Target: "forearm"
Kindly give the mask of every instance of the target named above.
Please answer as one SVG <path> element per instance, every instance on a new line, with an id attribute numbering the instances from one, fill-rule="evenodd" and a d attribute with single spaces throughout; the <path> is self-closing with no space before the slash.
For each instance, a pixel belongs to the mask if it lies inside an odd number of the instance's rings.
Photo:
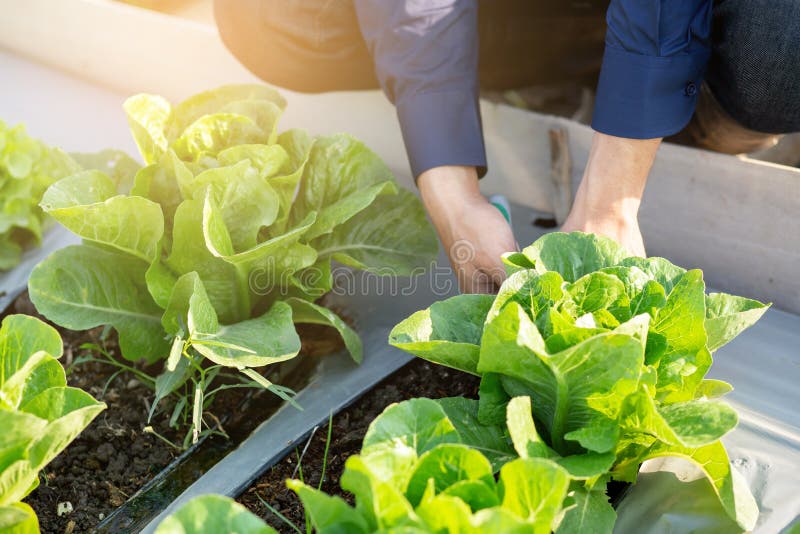
<path id="1" fill-rule="evenodd" d="M 586 169 L 575 199 L 573 213 L 583 218 L 598 219 L 605 219 L 623 216 L 635 216 L 638 212 L 648 175 L 652 166 L 657 150 L 661 142 L 661 138 L 644 140 L 620 138 L 600 133 L 595 133 Z"/>
<path id="2" fill-rule="evenodd" d="M 597 132 L 594 137 L 586 169 L 569 215 L 562 229 L 566 231 L 581 231 L 599 234 L 613 238 L 627 248 L 631 254 L 644 256 L 645 252 L 638 224 L 638 213 L 648 176 L 661 140 L 660 138 L 640 140 L 615 137 Z"/>
<path id="3" fill-rule="evenodd" d="M 457 219 L 465 215 L 464 210 L 469 208 L 470 203 L 484 200 L 480 193 L 476 168 L 469 166 L 441 166 L 426 170 L 418 177 L 417 184 L 424 204 L 434 223 L 438 228 L 446 223 L 456 223 Z"/>

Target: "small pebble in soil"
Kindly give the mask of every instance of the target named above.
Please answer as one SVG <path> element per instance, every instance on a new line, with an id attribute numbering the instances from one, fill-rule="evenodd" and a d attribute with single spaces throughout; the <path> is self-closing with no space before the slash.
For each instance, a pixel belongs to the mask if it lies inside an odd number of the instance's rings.
<path id="1" fill-rule="evenodd" d="M 69 513 L 73 512 L 73 505 L 69 500 L 64 502 L 59 502 L 57 505 L 57 515 L 60 517 Z"/>

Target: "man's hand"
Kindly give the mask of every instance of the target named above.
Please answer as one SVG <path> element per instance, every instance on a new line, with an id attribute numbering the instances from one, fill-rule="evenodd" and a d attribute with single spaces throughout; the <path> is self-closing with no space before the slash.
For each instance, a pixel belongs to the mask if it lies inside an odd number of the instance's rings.
<path id="1" fill-rule="evenodd" d="M 638 223 L 638 213 L 647 178 L 661 139 L 640 140 L 620 138 L 599 133 L 595 133 L 586 169 L 569 215 L 561 231 L 581 231 L 599 234 L 614 239 L 634 255 L 645 257 L 646 253 Z"/>
<path id="2" fill-rule="evenodd" d="M 510 227 L 503 215 L 482 196 L 479 190 L 477 173 L 474 167 L 444 166 L 431 169 L 421 174 L 417 181 L 423 201 L 456 273 L 461 291 L 465 293 L 495 293 L 506 276 L 501 259 L 503 253 L 516 250 L 517 246 Z"/>

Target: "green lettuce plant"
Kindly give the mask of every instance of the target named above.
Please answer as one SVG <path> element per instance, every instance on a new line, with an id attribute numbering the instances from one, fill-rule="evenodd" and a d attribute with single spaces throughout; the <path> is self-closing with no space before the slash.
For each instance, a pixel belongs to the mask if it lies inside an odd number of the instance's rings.
<path id="1" fill-rule="evenodd" d="M 58 149 L 49 147 L 27 135 L 23 125 L 9 127 L 0 120 L 0 270 L 6 270 L 15 266 L 20 260 L 22 253 L 27 247 L 40 244 L 47 220 L 43 211 L 38 205 L 46 188 L 59 179 L 79 171 L 80 167 L 67 155 Z"/>
<path id="2" fill-rule="evenodd" d="M 390 344 L 428 360 L 481 376 L 478 418 L 482 424 L 498 424 L 504 420 L 510 398 L 530 397 L 533 419 L 527 431 L 531 438 L 528 454 L 571 464 L 586 480 L 570 496 L 582 506 L 612 519 L 601 531 L 610 531 L 614 523 L 603 490 L 608 479 L 634 482 L 642 461 L 659 456 L 680 456 L 700 465 L 726 511 L 746 531 L 754 526 L 758 511 L 753 497 L 730 463 L 720 438 L 737 424 L 736 412 L 718 398 L 732 389 L 728 383 L 704 378 L 712 363 L 712 353 L 759 319 L 768 307 L 757 301 L 720 293 L 706 294 L 701 270 L 685 270 L 661 258 L 630 257 L 612 240 L 581 233 L 553 233 L 504 258 L 510 274 L 497 295 L 462 295 L 435 304 L 398 324 L 390 335 Z"/>
<path id="3" fill-rule="evenodd" d="M 408 275 L 433 260 L 438 245 L 420 202 L 413 194 L 399 187 L 385 164 L 360 142 L 345 134 L 313 138 L 300 129 L 277 133 L 277 123 L 286 101 L 270 87 L 238 84 L 199 94 L 173 106 L 161 97 L 142 94 L 124 102 L 133 136 L 147 165 L 133 172 L 88 170 L 65 178 L 48 188 L 40 204 L 45 212 L 83 239 L 83 244 L 59 250 L 33 269 L 28 290 L 38 311 L 61 326 L 77 331 L 108 324 L 117 330 L 123 357 L 151 362 L 167 357 L 167 373 L 157 385 L 157 398 L 168 394 L 199 369 L 199 359 L 244 371 L 251 378 L 281 394 L 253 368 L 291 359 L 301 348 L 293 323 L 321 323 L 337 328 L 354 360 L 362 360 L 361 339 L 336 313 L 314 302 L 332 288 L 331 261 L 381 274 Z"/>
<path id="4" fill-rule="evenodd" d="M 564 507 L 572 478 L 569 470 L 550 458 L 526 453 L 530 436 L 525 431 L 525 406 L 530 420 L 530 405 L 527 398 L 518 398 L 509 403 L 508 421 L 513 441 L 508 439 L 503 425 L 484 425 L 477 420 L 478 402 L 458 397 L 435 400 L 419 398 L 388 406 L 371 424 L 365 436 L 360 454 L 348 458 L 340 485 L 355 496 L 355 508 L 340 498 L 327 495 L 297 480 L 286 481 L 290 488 L 297 493 L 314 528 L 321 534 L 390 532 L 463 534 L 488 532 L 549 534 L 564 520 Z"/>
<path id="5" fill-rule="evenodd" d="M 268 526 L 264 521 L 230 498 L 219 495 L 210 494 L 195 497 L 163 520 L 155 530 L 155 534 L 197 534 L 220 533 L 253 534 L 276 534 L 275 530 Z"/>
<path id="6" fill-rule="evenodd" d="M 38 521 L 32 509 L 20 501 L 38 486 L 40 471 L 68 445 L 106 406 L 82 390 L 66 386 L 65 372 L 57 359 L 62 355 L 62 344 L 60 336 L 52 327 L 33 317 L 22 315 L 10 315 L 3 320 L 0 329 L 0 430 L 0 532 L 39 533 Z"/>

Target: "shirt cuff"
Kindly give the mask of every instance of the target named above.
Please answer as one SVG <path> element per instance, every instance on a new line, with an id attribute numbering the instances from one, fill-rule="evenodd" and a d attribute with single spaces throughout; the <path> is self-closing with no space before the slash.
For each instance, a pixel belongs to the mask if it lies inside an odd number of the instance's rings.
<path id="1" fill-rule="evenodd" d="M 415 180 L 422 172 L 435 167 L 449 165 L 476 166 L 480 177 L 486 173 L 487 165 L 478 100 L 475 92 L 460 90 L 458 91 L 426 92 L 405 96 L 397 101 L 396 108 L 411 169 Z"/>
<path id="2" fill-rule="evenodd" d="M 666 57 L 637 54 L 606 44 L 601 73 L 598 84 L 597 95 L 592 127 L 599 132 L 619 137 L 639 139 L 648 139 L 668 136 L 677 133 L 689 122 L 697 102 L 697 97 L 710 54 L 707 48 Z"/>

